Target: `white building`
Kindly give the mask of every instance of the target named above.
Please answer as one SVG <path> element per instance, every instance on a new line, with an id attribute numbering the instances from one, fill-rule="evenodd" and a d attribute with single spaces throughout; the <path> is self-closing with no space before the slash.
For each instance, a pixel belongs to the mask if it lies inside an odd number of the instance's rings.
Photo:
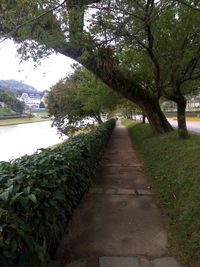
<path id="1" fill-rule="evenodd" d="M 0 101 L 0 107 L 1 107 L 5 108 L 6 106 L 6 104 L 4 102 Z"/>
<path id="2" fill-rule="evenodd" d="M 195 110 L 197 107 L 199 110 L 200 106 L 200 95 L 196 96 L 198 97 L 193 97 L 193 98 L 187 101 L 187 104 L 186 109 L 189 110 Z"/>
<path id="3" fill-rule="evenodd" d="M 32 109 L 36 108 L 39 108 L 41 102 L 45 103 L 45 98 L 47 94 L 46 92 L 44 93 L 22 93 L 22 95 L 18 98 L 19 100 L 24 102 L 27 105 L 25 106 Z"/>

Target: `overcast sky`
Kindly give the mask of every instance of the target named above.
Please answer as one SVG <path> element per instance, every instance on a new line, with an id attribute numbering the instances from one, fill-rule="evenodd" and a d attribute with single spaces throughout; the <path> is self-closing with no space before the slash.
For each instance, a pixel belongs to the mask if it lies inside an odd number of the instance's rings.
<path id="1" fill-rule="evenodd" d="M 41 91 L 49 89 L 51 85 L 55 84 L 58 80 L 66 76 L 67 73 L 72 72 L 71 64 L 75 62 L 67 57 L 58 54 L 51 55 L 48 59 L 43 60 L 42 65 L 35 68 L 33 61 L 20 63 L 20 59 L 17 56 L 16 48 L 14 43 L 10 40 L 7 40 L 0 44 L 0 80 L 5 80 L 12 79 L 26 83 L 32 86 Z"/>

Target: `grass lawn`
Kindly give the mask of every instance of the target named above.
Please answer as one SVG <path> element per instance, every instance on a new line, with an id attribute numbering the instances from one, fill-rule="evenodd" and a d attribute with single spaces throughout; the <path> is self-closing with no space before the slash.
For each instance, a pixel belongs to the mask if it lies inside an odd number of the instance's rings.
<path id="1" fill-rule="evenodd" d="M 0 107 L 0 114 L 4 114 L 9 115 L 15 114 L 15 112 L 7 108 Z"/>
<path id="2" fill-rule="evenodd" d="M 45 119 L 37 117 L 32 117 L 34 118 L 24 118 L 10 119 L 0 120 L 0 126 L 10 125 L 17 124 L 30 123 L 35 122 L 46 121 L 51 119 Z"/>
<path id="3" fill-rule="evenodd" d="M 144 161 L 145 170 L 152 182 L 153 186 L 159 197 L 165 214 L 168 219 L 168 225 L 169 229 L 172 234 L 172 244 L 174 251 L 179 257 L 180 260 L 188 267 L 200 267 L 200 135 L 191 135 L 191 138 L 186 140 L 180 140 L 177 136 L 177 132 L 175 131 L 170 133 L 158 135 L 153 135 L 150 126 L 147 124 L 143 124 L 126 119 L 121 120 L 128 128 L 130 136 L 138 149 Z"/>

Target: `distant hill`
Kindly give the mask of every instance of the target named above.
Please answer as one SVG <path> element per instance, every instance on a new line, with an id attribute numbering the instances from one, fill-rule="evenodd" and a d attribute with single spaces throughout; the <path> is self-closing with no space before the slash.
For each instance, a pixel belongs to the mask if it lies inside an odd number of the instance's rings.
<path id="1" fill-rule="evenodd" d="M 17 96 L 22 95 L 20 94 L 24 92 L 27 93 L 42 93 L 35 88 L 31 86 L 21 82 L 14 80 L 0 80 L 0 89 L 1 89 L 7 92 L 10 92 Z"/>

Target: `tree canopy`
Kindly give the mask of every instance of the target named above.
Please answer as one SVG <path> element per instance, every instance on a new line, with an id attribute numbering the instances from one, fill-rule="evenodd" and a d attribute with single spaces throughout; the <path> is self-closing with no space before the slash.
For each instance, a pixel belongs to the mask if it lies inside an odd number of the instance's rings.
<path id="1" fill-rule="evenodd" d="M 159 98 L 163 95 L 176 102 L 180 107 L 180 118 L 183 118 L 184 102 L 184 94 L 188 91 L 193 90 L 193 81 L 199 81 L 199 15 L 198 11 L 184 4 L 188 4 L 198 9 L 199 1 L 134 0 L 116 1 L 101 0 L 55 1 L 50 0 L 30 1 L 23 0 L 17 1 L 2 1 L 1 9 L 2 19 L 0 26 L 0 34 L 4 37 L 11 37 L 17 42 L 21 44 L 19 50 L 25 58 L 33 57 L 35 60 L 54 51 L 74 59 L 91 71 L 110 87 L 138 105 L 147 116 L 154 132 L 163 132 L 172 130 L 159 106 Z"/>
<path id="2" fill-rule="evenodd" d="M 0 101 L 5 103 L 8 107 L 17 113 L 21 114 L 21 112 L 22 114 L 25 108 L 25 104 L 17 99 L 17 98 L 1 90 L 0 91 Z"/>
<path id="3" fill-rule="evenodd" d="M 47 99 L 47 103 L 50 115 L 54 117 L 54 125 L 56 125 L 58 129 L 68 134 L 74 131 L 83 125 L 87 124 L 87 121 L 92 119 L 99 123 L 103 122 L 102 121 L 102 114 L 107 114 L 114 109 L 119 98 L 118 94 L 113 91 L 107 86 L 98 79 L 90 72 L 83 68 L 78 67 L 75 72 L 59 82 L 53 86 L 48 94 Z"/>

